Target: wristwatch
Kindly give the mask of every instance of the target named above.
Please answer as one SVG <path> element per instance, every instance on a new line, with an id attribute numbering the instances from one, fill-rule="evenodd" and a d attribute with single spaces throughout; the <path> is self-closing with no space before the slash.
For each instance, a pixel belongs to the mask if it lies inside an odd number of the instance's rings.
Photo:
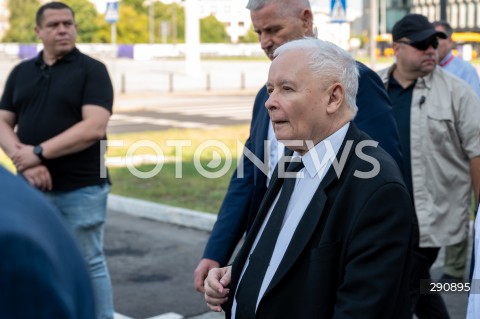
<path id="1" fill-rule="evenodd" d="M 35 146 L 34 145 L 33 152 L 42 162 L 45 160 L 45 159 L 43 155 L 43 149 L 41 145 L 40 144 Z"/>

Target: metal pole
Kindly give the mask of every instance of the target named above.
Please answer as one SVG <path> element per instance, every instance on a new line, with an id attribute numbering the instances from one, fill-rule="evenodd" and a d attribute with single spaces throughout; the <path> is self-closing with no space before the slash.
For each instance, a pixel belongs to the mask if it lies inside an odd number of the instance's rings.
<path id="1" fill-rule="evenodd" d="M 149 11 L 149 42 L 150 44 L 154 43 L 154 4 L 153 0 L 150 0 Z"/>
<path id="2" fill-rule="evenodd" d="M 175 44 L 177 43 L 177 5 L 175 2 L 173 5 L 172 22 L 172 43 Z"/>
<path id="3" fill-rule="evenodd" d="M 173 92 L 174 90 L 174 78 L 173 73 L 169 73 L 169 92 Z"/>
<path id="4" fill-rule="evenodd" d="M 210 91 L 211 89 L 211 82 L 210 73 L 207 73 L 206 76 L 206 91 Z"/>
<path id="5" fill-rule="evenodd" d="M 447 21 L 447 13 L 446 9 L 447 5 L 447 0 L 441 0 L 440 3 L 441 4 L 440 17 L 441 20 Z"/>
<path id="6" fill-rule="evenodd" d="M 380 0 L 380 15 L 381 13 L 380 20 L 381 20 L 380 27 L 381 25 L 380 32 L 382 34 L 386 34 L 386 0 Z"/>
<path id="7" fill-rule="evenodd" d="M 379 0 L 370 0 L 370 66 L 373 70 L 375 68 L 376 56 L 376 37 L 378 33 L 378 10 L 377 1 Z"/>
<path id="8" fill-rule="evenodd" d="M 116 44 L 116 23 L 111 23 L 111 44 L 114 45 Z"/>
<path id="9" fill-rule="evenodd" d="M 118 52 L 117 53 L 116 38 L 116 23 L 111 23 L 111 39 L 112 53 L 114 60 L 117 56 Z"/>

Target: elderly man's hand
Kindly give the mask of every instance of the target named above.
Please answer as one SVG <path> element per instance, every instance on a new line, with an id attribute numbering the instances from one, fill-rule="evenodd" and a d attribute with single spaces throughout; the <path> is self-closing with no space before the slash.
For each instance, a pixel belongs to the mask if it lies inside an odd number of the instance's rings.
<path id="1" fill-rule="evenodd" d="M 211 259 L 203 258 L 199 263 L 194 272 L 194 285 L 196 290 L 202 293 L 205 293 L 204 284 L 204 282 L 208 274 L 208 273 L 211 269 L 220 267 L 220 264 L 216 261 Z"/>
<path id="2" fill-rule="evenodd" d="M 206 279 L 204 283 L 205 292 L 204 296 L 208 306 L 212 311 L 218 312 L 222 311 L 221 305 L 225 303 L 228 299 L 228 295 L 230 290 L 226 287 L 230 284 L 231 278 L 231 266 L 220 268 L 214 268 L 210 270 Z"/>

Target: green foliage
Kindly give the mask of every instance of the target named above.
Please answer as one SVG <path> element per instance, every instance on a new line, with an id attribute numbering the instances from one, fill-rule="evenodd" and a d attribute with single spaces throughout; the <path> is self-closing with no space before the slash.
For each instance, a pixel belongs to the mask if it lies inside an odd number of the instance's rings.
<path id="1" fill-rule="evenodd" d="M 154 2 L 154 19 L 155 42 L 159 43 L 162 41 L 161 34 L 161 26 L 162 22 L 168 22 L 169 26 L 169 30 L 167 38 L 167 43 L 185 43 L 185 12 L 183 7 L 177 3 L 165 4 L 161 2 Z"/>
<path id="2" fill-rule="evenodd" d="M 10 18 L 9 22 L 11 26 L 3 40 L 5 42 L 33 43 L 37 41 L 37 39 L 34 31 L 35 21 L 35 15 L 41 3 L 37 0 L 10 0 L 8 4 L 10 12 Z M 99 29 L 99 25 L 91 21 L 96 21 L 97 15 L 98 17 L 94 4 L 87 0 L 63 0 L 65 4 L 71 7 L 75 14 L 75 18 L 78 28 L 77 42 L 92 42 L 95 34 Z"/>
<path id="3" fill-rule="evenodd" d="M 138 14 L 147 14 L 147 8 L 145 5 L 146 1 L 144 0 L 121 0 L 120 5 L 123 6 L 125 5 L 130 7 L 134 9 Z"/>
<path id="4" fill-rule="evenodd" d="M 35 25 L 35 14 L 40 5 L 39 0 L 8 0 L 8 7 L 10 14 L 9 22 L 11 26 L 3 38 L 3 42 L 35 43 L 37 39 L 34 29 Z"/>
<path id="5" fill-rule="evenodd" d="M 77 26 L 78 31 L 77 38 L 77 42 L 82 43 L 90 43 L 93 41 L 95 34 L 101 27 L 97 24 L 91 22 L 96 20 L 98 14 L 95 7 L 93 3 L 87 0 L 63 0 L 64 3 L 71 7 L 75 14 L 75 19 Z"/>
<path id="6" fill-rule="evenodd" d="M 120 16 L 119 20 L 117 24 L 117 43 L 122 44 L 144 43 L 148 43 L 148 17 L 144 14 L 139 13 L 133 8 L 129 6 L 125 5 L 120 7 Z"/>
<path id="7" fill-rule="evenodd" d="M 254 43 L 258 42 L 258 36 L 256 32 L 254 31 L 253 26 L 254 25 L 251 25 L 246 35 L 244 36 L 239 37 L 239 43 Z"/>
<path id="8" fill-rule="evenodd" d="M 144 0 L 121 0 L 119 6 L 119 20 L 116 24 L 116 43 L 121 44 L 149 43 L 149 7 Z M 105 21 L 104 13 L 97 13 L 94 5 L 88 0 L 62 0 L 74 10 L 78 30 L 77 43 L 111 43 L 111 25 Z M 37 39 L 34 31 L 35 21 L 35 14 L 40 5 L 40 0 L 9 0 L 8 5 L 10 12 L 10 29 L 2 41 L 7 42 L 36 43 Z M 183 6 L 179 3 L 166 4 L 156 0 L 153 4 L 154 22 L 154 42 L 158 43 L 163 42 L 161 26 L 168 22 L 168 32 L 165 43 L 185 43 L 185 14 Z M 229 37 L 223 24 L 212 15 L 200 20 L 200 35 L 202 43 L 224 43 L 229 42 Z M 257 38 L 255 34 L 253 39 L 245 42 L 256 42 Z"/>
<path id="9" fill-rule="evenodd" d="M 116 43 L 123 44 L 146 43 L 148 40 L 148 19 L 146 14 L 138 13 L 132 6 L 121 3 L 119 6 L 119 19 L 116 25 Z M 93 40 L 95 43 L 111 43 L 111 24 L 107 23 L 103 14 L 97 18 L 97 24 L 101 25 Z"/>
<path id="10" fill-rule="evenodd" d="M 225 29 L 225 25 L 218 20 L 215 16 L 210 15 L 200 20 L 200 41 L 203 43 L 225 43 L 230 42 L 229 37 Z"/>

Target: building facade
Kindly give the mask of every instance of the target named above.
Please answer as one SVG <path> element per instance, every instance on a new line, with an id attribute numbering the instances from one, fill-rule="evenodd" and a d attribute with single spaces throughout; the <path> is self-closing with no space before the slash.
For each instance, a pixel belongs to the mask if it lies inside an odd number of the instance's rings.
<path id="1" fill-rule="evenodd" d="M 456 32 L 480 32 L 480 4 L 478 0 L 412 0 L 411 9 L 411 13 L 419 13 L 427 16 L 430 21 L 440 20 L 442 5 L 445 6 L 446 12 L 446 19 L 452 26 Z"/>
<path id="2" fill-rule="evenodd" d="M 426 16 L 431 21 L 440 20 L 443 8 L 446 14 L 446 19 L 457 32 L 480 32 L 480 2 L 477 0 L 377 0 L 379 11 L 379 25 L 384 18 L 386 21 L 386 33 L 390 33 L 393 25 L 407 13 L 418 13 Z M 370 0 L 363 0 L 363 10 L 364 14 L 356 24 L 356 32 L 360 29 L 364 31 L 369 30 L 370 18 Z"/>

